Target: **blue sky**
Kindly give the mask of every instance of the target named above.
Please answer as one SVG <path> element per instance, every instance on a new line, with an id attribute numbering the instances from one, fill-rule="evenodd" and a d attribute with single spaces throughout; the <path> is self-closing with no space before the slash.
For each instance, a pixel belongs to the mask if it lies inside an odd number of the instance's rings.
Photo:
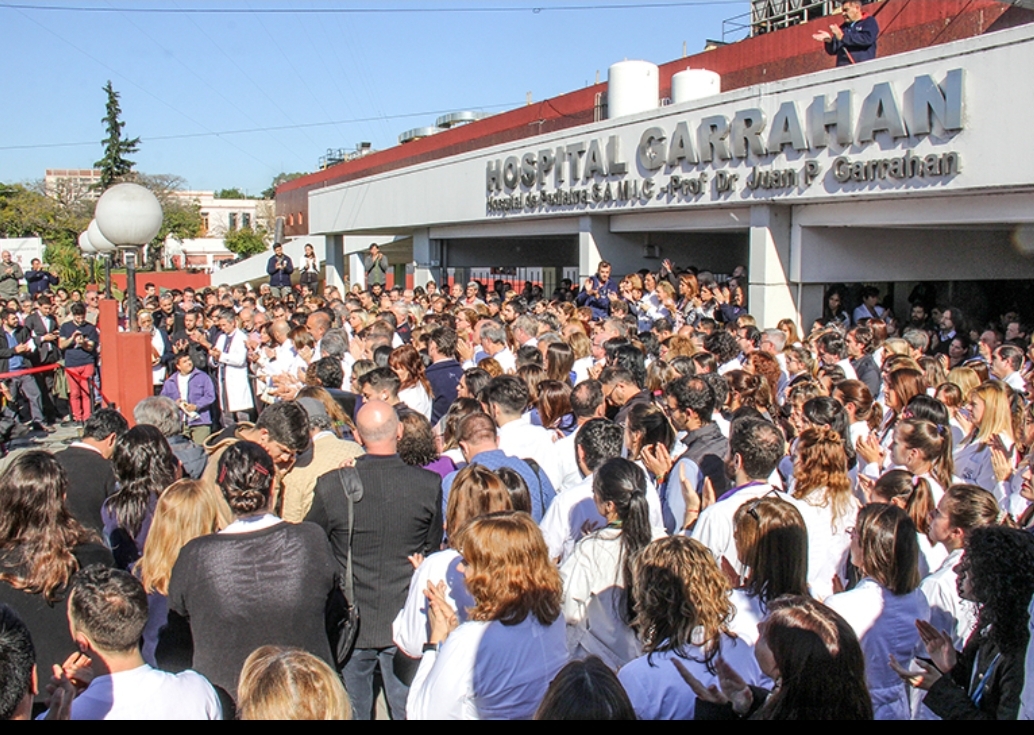
<path id="1" fill-rule="evenodd" d="M 143 138 L 136 159 L 138 171 L 179 175 L 194 189 L 240 188 L 256 195 L 281 171 L 312 171 L 327 148 L 348 148 L 367 140 L 379 149 L 394 146 L 401 131 L 434 123 L 437 114 L 466 108 L 497 112 L 523 104 L 529 91 L 536 101 L 584 86 L 616 60 L 639 58 L 660 63 L 681 57 L 684 41 L 690 54 L 702 49 L 706 38 L 722 38 L 722 20 L 749 12 L 748 0 L 659 0 L 637 4 L 626 0 L 493 0 L 408 2 L 404 0 L 337 0 L 320 3 L 203 0 L 151 3 L 110 0 L 0 0 L 5 112 L 0 118 L 0 182 L 41 179 L 45 169 L 87 167 L 100 158 L 105 97 L 102 88 L 109 78 L 120 95 L 126 134 Z M 255 11 L 303 8 L 397 9 L 405 12 L 312 13 Z M 178 10 L 201 8 L 233 9 L 234 13 L 126 12 L 131 8 Z M 111 12 L 85 12 L 71 7 L 106 8 Z"/>

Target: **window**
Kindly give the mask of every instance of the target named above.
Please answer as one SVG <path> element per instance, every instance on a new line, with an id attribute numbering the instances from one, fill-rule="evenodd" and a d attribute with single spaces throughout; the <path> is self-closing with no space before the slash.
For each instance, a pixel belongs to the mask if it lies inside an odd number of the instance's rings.
<path id="1" fill-rule="evenodd" d="M 228 224 L 227 226 L 229 231 L 233 231 L 237 229 L 237 213 L 231 211 L 228 215 Z"/>
<path id="2" fill-rule="evenodd" d="M 251 228 L 251 213 L 241 213 L 241 223 L 243 228 Z"/>

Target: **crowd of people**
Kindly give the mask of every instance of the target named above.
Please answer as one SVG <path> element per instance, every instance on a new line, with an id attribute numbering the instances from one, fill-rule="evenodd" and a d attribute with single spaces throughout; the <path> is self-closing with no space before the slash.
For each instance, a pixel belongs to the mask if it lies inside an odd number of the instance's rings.
<path id="1" fill-rule="evenodd" d="M 896 318 L 874 287 L 829 286 L 822 317 L 803 330 L 790 318 L 762 326 L 748 312 L 745 268 L 724 276 L 670 262 L 617 279 L 606 261 L 581 284 L 562 283 L 551 295 L 535 284 L 479 283 L 338 289 L 309 280 L 293 286 L 281 252 L 268 270 L 277 285 L 160 292 L 147 286 L 136 319 L 152 335 L 154 393 L 126 415 L 97 403 L 96 291 L 77 298 L 42 288 L 7 306 L 8 374 L 54 359 L 63 369 L 8 378 L 7 415 L 42 431 L 63 418 L 82 422 L 81 437 L 61 452 L 21 451 L 0 475 L 0 718 L 368 719 L 376 715 L 379 693 L 392 719 L 1013 719 L 1034 715 L 1034 648 L 1028 656 L 1034 574 L 1034 351 L 1019 313 L 975 325 L 928 287 L 915 289 L 908 318 Z"/>

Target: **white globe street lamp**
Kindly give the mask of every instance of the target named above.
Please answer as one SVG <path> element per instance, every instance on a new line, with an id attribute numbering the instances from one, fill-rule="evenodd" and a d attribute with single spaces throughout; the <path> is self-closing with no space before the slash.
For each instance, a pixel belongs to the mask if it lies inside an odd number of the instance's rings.
<path id="1" fill-rule="evenodd" d="M 127 274 L 127 289 L 129 330 L 136 331 L 136 293 L 135 276 L 137 249 L 149 243 L 157 236 L 163 221 L 162 207 L 156 196 L 145 187 L 132 183 L 121 183 L 107 189 L 98 200 L 95 210 L 95 220 L 101 233 L 105 238 L 123 251 Z M 91 232 L 91 241 L 96 245 Z"/>
<path id="2" fill-rule="evenodd" d="M 106 238 L 102 233 L 95 218 L 91 222 L 86 232 L 89 242 L 95 252 L 100 254 L 109 255 L 115 252 L 117 249 L 116 245 Z"/>
<path id="3" fill-rule="evenodd" d="M 81 233 L 78 239 L 78 242 L 81 252 L 86 255 L 96 255 L 98 252 L 90 240 L 88 230 Z"/>

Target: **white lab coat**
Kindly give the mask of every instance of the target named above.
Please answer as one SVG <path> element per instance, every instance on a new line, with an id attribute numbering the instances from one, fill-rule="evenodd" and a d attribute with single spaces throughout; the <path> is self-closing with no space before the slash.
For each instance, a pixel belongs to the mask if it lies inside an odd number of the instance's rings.
<path id="1" fill-rule="evenodd" d="M 994 472 L 990 447 L 985 443 L 973 441 L 957 448 L 954 454 L 955 473 L 962 482 L 976 485 L 990 492 L 995 493 L 998 484 L 998 480 Z M 999 438 L 1009 452 L 1010 459 L 1014 459 L 1012 439 L 1004 434 L 998 434 Z"/>
<path id="2" fill-rule="evenodd" d="M 834 520 L 832 504 L 826 501 L 826 488 L 816 488 L 800 499 L 787 497 L 798 509 L 804 520 L 808 537 L 808 583 L 813 597 L 821 600 L 833 594 L 833 579 L 836 575 L 842 582 L 846 582 L 846 568 L 850 547 L 850 536 L 848 529 L 854 526 L 859 509 L 857 498 L 851 496 L 845 512 Z"/>
<path id="3" fill-rule="evenodd" d="M 221 335 L 217 338 L 215 347 L 221 351 L 218 361 L 212 360 L 212 366 L 219 368 L 219 390 L 223 392 L 221 399 L 224 409 L 231 412 L 252 410 L 254 406 L 247 360 L 248 353 L 246 336 L 241 330 L 236 329 L 229 335 Z"/>
<path id="4" fill-rule="evenodd" d="M 720 565 L 723 556 L 739 574 L 743 571 L 735 545 L 733 536 L 734 528 L 733 520 L 736 512 L 740 506 L 772 492 L 773 488 L 769 483 L 759 482 L 741 487 L 724 500 L 720 500 L 702 511 L 691 533 L 691 537 L 706 546 Z M 786 496 L 780 493 L 779 497 L 785 500 Z"/>
<path id="5" fill-rule="evenodd" d="M 454 719 L 531 719 L 545 694 L 549 684 L 568 660 L 565 638 L 565 624 L 562 615 L 549 625 L 542 625 L 533 613 L 516 625 L 503 625 L 500 621 L 463 623 L 451 633 L 438 652 L 425 652 L 409 691 L 406 714 L 409 720 Z"/>
<path id="6" fill-rule="evenodd" d="M 963 554 L 963 549 L 957 549 L 948 555 L 941 567 L 926 577 L 921 583 L 920 587 L 926 598 L 931 609 L 931 624 L 939 631 L 946 631 L 952 635 L 954 647 L 961 651 L 976 625 L 978 609 L 975 603 L 961 598 L 957 588 L 957 574 L 955 569 Z"/>
<path id="7" fill-rule="evenodd" d="M 414 572 L 405 605 L 393 621 L 393 640 L 400 650 L 411 658 L 421 658 L 423 645 L 429 640 L 428 601 L 425 594 L 429 583 L 436 584 L 443 581 L 446 586 L 446 601 L 456 614 L 460 623 L 466 622 L 468 609 L 473 607 L 476 602 L 467 590 L 463 573 L 460 569 L 463 560 L 455 549 L 447 549 L 428 556 Z"/>
<path id="8" fill-rule="evenodd" d="M 898 597 L 870 578 L 865 578 L 852 590 L 833 595 L 825 601 L 826 605 L 843 616 L 858 636 L 866 664 L 866 677 L 872 700 L 875 720 L 910 719 L 911 711 L 909 696 L 906 686 L 889 665 L 889 656 L 893 654 L 906 669 L 914 657 L 925 652 L 915 624 L 916 619 L 930 621 L 930 608 L 920 588 Z"/>

